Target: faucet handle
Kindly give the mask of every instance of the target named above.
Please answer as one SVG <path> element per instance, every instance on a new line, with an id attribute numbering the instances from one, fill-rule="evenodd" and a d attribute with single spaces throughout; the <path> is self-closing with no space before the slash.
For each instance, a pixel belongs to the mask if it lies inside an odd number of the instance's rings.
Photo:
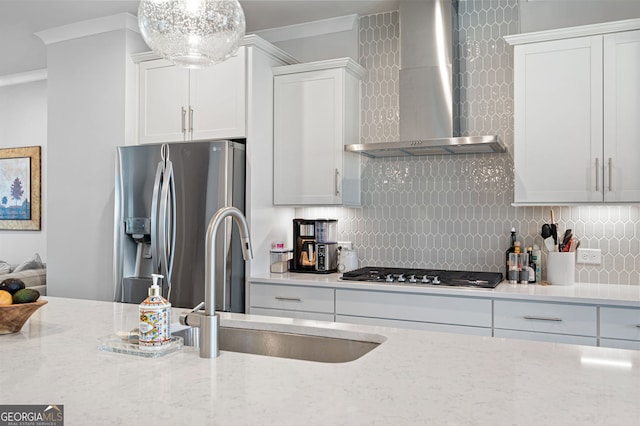
<path id="1" fill-rule="evenodd" d="M 201 302 L 192 309 L 191 312 L 192 313 L 197 311 L 204 307 L 205 303 L 204 301 L 202 302 Z"/>
<path id="2" fill-rule="evenodd" d="M 180 324 L 185 325 L 197 326 L 200 324 L 190 324 L 188 323 L 189 321 L 187 317 L 191 314 L 192 314 L 204 307 L 205 302 L 201 302 L 190 311 L 189 312 L 185 311 L 182 312 L 179 316 L 179 320 Z"/>
<path id="3" fill-rule="evenodd" d="M 250 238 L 247 236 L 241 238 L 242 242 L 242 246 L 243 256 L 244 260 L 247 261 L 253 259 L 253 252 L 251 243 Z"/>

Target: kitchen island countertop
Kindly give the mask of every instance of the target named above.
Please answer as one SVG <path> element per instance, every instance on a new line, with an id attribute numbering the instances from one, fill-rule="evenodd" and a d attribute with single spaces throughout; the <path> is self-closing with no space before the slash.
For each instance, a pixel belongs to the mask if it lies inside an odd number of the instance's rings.
<path id="1" fill-rule="evenodd" d="M 200 359 L 196 349 L 185 347 L 182 351 L 153 359 L 96 350 L 98 337 L 137 327 L 137 305 L 48 297 L 49 303 L 36 312 L 19 333 L 0 336 L 0 351 L 3 367 L 3 383 L 0 404 L 64 404 L 65 425 L 136 425 L 150 423 L 161 425 L 371 425 L 480 424 L 485 425 L 598 424 L 635 425 L 640 423 L 640 352 L 636 351 L 440 333 L 234 314 L 221 314 L 221 325 L 250 321 L 267 322 L 272 327 L 324 327 L 329 334 L 344 331 L 378 334 L 386 339 L 379 347 L 353 362 L 330 364 L 225 352 L 215 359 Z"/>

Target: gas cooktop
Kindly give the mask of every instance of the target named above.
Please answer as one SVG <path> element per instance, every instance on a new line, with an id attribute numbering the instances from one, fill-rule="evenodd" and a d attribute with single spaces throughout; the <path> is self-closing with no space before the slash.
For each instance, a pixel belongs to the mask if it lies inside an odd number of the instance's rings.
<path id="1" fill-rule="evenodd" d="M 425 269 L 389 268 L 365 267 L 351 271 L 343 273 L 341 280 L 374 282 L 392 284 L 392 283 L 401 284 L 418 285 L 485 288 L 494 288 L 502 281 L 503 277 L 502 273 L 492 272 L 456 271 L 447 270 Z"/>

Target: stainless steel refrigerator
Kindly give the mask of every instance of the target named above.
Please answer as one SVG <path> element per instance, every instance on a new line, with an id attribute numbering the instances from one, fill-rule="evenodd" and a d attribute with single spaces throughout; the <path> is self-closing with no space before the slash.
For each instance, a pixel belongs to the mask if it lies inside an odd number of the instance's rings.
<path id="1" fill-rule="evenodd" d="M 153 274 L 163 275 L 162 285 L 163 293 L 175 307 L 191 308 L 204 301 L 206 231 L 210 219 L 221 207 L 234 206 L 245 212 L 245 147 L 243 141 L 218 140 L 214 141 L 125 146 L 117 148 L 115 193 L 114 286 L 114 301 L 139 303 L 146 298 Z M 217 257 L 215 261 L 216 291 L 216 311 L 245 312 L 245 269 L 238 229 L 228 219 L 220 228 L 216 239 Z"/>

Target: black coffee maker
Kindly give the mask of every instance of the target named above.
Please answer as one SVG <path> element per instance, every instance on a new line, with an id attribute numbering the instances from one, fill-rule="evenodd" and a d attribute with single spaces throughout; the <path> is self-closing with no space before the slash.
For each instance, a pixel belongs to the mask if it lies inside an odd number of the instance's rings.
<path id="1" fill-rule="evenodd" d="M 315 220 L 299 219 L 293 219 L 293 237 L 294 241 L 293 256 L 290 270 L 296 272 L 315 272 L 316 260 L 317 260 L 316 251 L 315 224 Z"/>
<path id="2" fill-rule="evenodd" d="M 293 219 L 293 257 L 289 271 L 295 272 L 330 273 L 337 271 L 337 244 L 335 235 L 337 226 L 337 219 L 316 219 L 312 220 L 304 219 Z"/>

